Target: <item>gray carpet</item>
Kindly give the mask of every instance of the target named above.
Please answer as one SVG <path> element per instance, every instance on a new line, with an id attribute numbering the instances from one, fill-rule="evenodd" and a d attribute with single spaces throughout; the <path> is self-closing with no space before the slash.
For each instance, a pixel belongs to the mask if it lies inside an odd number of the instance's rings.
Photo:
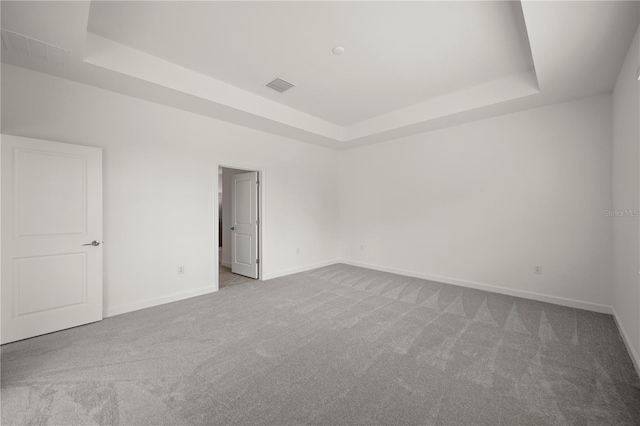
<path id="1" fill-rule="evenodd" d="M 2 424 L 115 424 L 125 425 L 238 424 L 385 424 L 500 425 L 587 424 L 620 425 L 640 424 L 640 383 L 611 316 L 342 265 L 336 265 L 265 282 L 253 281 L 223 289 L 217 293 L 110 318 L 101 322 L 11 344 L 2 347 Z"/>

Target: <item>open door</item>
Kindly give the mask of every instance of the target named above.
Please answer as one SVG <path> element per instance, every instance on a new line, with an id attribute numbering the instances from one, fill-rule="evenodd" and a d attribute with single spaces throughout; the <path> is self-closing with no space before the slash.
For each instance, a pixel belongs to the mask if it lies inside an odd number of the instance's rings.
<path id="1" fill-rule="evenodd" d="M 2 173 L 2 229 L 1 344 L 11 342 L 100 320 L 103 314 L 102 295 L 102 150 L 97 148 L 2 135 L 1 153 Z"/>
<path id="2" fill-rule="evenodd" d="M 249 172 L 234 175 L 232 189 L 232 232 L 231 236 L 232 268 L 233 273 L 256 279 L 258 278 L 258 189 L 259 181 L 257 172 Z"/>

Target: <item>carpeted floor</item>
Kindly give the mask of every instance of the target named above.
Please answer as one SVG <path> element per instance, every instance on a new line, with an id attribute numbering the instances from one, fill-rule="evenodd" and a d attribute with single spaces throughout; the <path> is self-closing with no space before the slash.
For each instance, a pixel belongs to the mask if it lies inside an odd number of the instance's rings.
<path id="1" fill-rule="evenodd" d="M 362 424 L 523 425 L 563 424 L 640 425 L 640 383 L 611 316 L 342 265 L 336 265 L 265 282 L 251 281 L 208 295 L 110 318 L 101 322 L 7 345 L 2 348 L 2 424 L 114 424 L 127 425 L 238 424 Z"/>

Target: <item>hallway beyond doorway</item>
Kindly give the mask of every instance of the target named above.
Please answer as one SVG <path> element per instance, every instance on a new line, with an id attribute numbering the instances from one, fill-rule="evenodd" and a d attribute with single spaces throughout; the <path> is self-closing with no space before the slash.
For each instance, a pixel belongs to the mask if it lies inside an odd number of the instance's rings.
<path id="1" fill-rule="evenodd" d="M 228 287 L 248 282 L 255 281 L 253 279 L 232 273 L 231 268 L 223 265 L 219 261 L 219 290 Z M 222 255 L 220 250 L 219 259 L 221 259 Z"/>

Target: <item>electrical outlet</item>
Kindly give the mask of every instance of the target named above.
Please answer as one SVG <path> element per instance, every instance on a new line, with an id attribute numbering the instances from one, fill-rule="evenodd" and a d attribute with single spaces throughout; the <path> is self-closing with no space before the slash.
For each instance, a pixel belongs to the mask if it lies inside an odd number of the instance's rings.
<path id="1" fill-rule="evenodd" d="M 534 267 L 534 273 L 537 274 L 542 274 L 542 266 L 537 265 L 535 266 Z"/>
<path id="2" fill-rule="evenodd" d="M 179 267 L 178 265 L 178 274 L 184 274 L 185 272 L 185 267 L 184 265 L 180 265 Z"/>

